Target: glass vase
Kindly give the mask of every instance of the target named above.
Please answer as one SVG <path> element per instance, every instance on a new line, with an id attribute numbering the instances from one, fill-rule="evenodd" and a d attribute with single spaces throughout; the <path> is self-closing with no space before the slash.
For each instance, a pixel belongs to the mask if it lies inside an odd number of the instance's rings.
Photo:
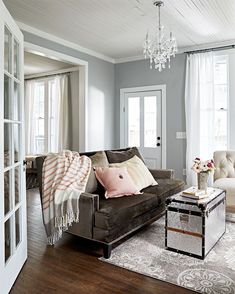
<path id="1" fill-rule="evenodd" d="M 208 180 L 209 174 L 206 172 L 202 172 L 197 174 L 198 189 L 201 190 L 205 190 L 205 194 L 207 192 Z"/>

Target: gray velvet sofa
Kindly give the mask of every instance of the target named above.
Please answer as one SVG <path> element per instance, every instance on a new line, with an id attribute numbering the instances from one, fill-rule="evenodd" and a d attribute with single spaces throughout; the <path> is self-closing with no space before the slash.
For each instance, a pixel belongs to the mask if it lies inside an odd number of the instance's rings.
<path id="1" fill-rule="evenodd" d="M 104 191 L 99 184 L 96 191 L 92 193 L 82 193 L 80 197 L 80 219 L 79 223 L 74 223 L 67 232 L 102 244 L 105 258 L 109 258 L 110 256 L 113 244 L 145 225 L 149 224 L 161 217 L 164 213 L 165 207 L 165 202 L 168 197 L 184 189 L 184 182 L 181 180 L 174 179 L 174 170 L 149 170 L 160 185 L 148 187 L 142 190 L 143 194 L 133 196 L 109 199 L 105 199 L 104 195 Z M 42 168 L 45 157 L 36 157 L 40 195 L 42 187 Z M 116 155 L 115 160 L 117 163 L 120 153 L 120 161 L 124 161 L 122 155 L 126 152 L 130 152 L 130 148 L 124 149 L 114 150 Z M 82 153 L 90 157 L 98 151 L 94 152 Z M 105 151 L 109 161 L 107 153 L 111 151 Z M 138 151 L 135 147 L 137 154 L 138 156 Z"/>

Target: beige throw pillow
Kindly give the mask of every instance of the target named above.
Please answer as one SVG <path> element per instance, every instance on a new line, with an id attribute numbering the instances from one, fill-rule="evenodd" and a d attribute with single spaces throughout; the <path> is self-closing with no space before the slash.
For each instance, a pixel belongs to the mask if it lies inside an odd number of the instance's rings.
<path id="1" fill-rule="evenodd" d="M 108 167 L 109 165 L 109 163 L 106 155 L 104 151 L 99 151 L 94 154 L 95 155 L 90 156 L 90 158 L 92 162 L 92 166 L 95 167 Z"/>
<path id="2" fill-rule="evenodd" d="M 135 155 L 135 156 L 128 160 L 120 163 L 117 163 L 109 164 L 110 167 L 116 167 L 120 168 L 122 167 L 126 167 L 129 174 L 138 190 L 141 190 L 149 186 L 159 185 L 158 184 L 153 177 L 146 166 L 140 158 Z"/>

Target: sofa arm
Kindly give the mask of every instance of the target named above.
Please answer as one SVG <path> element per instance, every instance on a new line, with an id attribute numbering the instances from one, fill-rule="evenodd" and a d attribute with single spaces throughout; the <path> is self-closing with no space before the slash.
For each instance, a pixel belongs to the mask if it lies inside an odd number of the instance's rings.
<path id="1" fill-rule="evenodd" d="M 78 223 L 74 223 L 70 228 L 69 226 L 68 232 L 73 234 L 76 235 L 88 238 L 93 238 L 94 217 L 95 213 L 99 208 L 99 195 L 87 193 L 83 193 L 80 195 L 79 204 L 79 221 Z"/>
<path id="2" fill-rule="evenodd" d="M 174 170 L 172 169 L 149 169 L 149 170 L 155 179 L 174 179 Z"/>

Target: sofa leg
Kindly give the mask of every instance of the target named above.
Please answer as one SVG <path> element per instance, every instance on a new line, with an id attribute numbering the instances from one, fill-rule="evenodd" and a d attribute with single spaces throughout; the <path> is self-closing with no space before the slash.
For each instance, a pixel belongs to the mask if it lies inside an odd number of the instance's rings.
<path id="1" fill-rule="evenodd" d="M 111 255 L 112 245 L 106 244 L 108 245 L 105 244 L 103 248 L 103 256 L 105 259 L 109 259 Z"/>

